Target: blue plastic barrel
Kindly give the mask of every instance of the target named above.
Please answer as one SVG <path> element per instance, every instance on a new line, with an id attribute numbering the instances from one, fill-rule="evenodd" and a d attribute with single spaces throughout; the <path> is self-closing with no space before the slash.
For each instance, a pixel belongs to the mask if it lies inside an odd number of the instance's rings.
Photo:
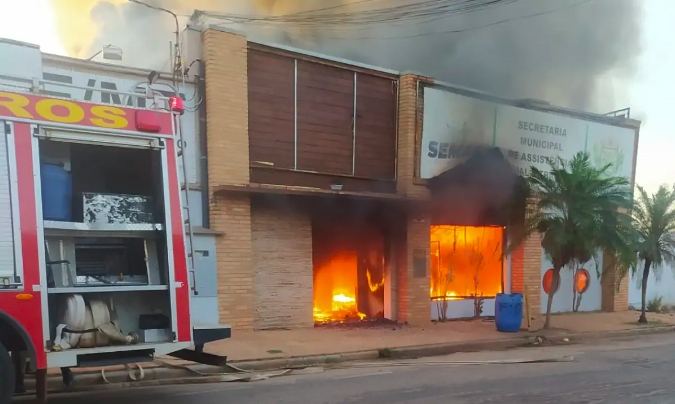
<path id="1" fill-rule="evenodd" d="M 72 221 L 72 212 L 71 208 L 72 200 L 72 179 L 70 173 L 60 165 L 43 163 L 41 166 L 41 185 L 42 201 L 43 219 L 55 221 Z"/>
<path id="2" fill-rule="evenodd" d="M 514 333 L 519 331 L 522 325 L 523 309 L 523 295 L 519 293 L 509 294 L 500 293 L 496 295 L 495 302 L 495 323 L 497 331 Z"/>

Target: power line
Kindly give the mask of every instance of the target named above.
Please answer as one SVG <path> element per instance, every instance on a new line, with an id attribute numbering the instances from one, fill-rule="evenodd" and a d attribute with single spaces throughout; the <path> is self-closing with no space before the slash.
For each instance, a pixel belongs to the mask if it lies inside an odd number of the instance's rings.
<path id="1" fill-rule="evenodd" d="M 263 29 L 274 28 L 285 25 L 299 30 L 320 28 L 335 33 L 344 33 L 344 36 L 330 36 L 322 35 L 322 39 L 347 40 L 393 40 L 410 39 L 468 32 L 487 28 L 511 22 L 555 13 L 578 7 L 594 0 L 584 0 L 565 6 L 549 10 L 496 21 L 487 24 L 461 29 L 447 30 L 395 36 L 353 36 L 348 33 L 370 31 L 372 24 L 409 23 L 424 24 L 453 16 L 481 11 L 490 8 L 516 3 L 521 0 L 424 0 L 409 4 L 358 11 L 330 12 L 339 9 L 384 0 L 361 0 L 356 2 L 274 16 L 249 16 L 203 11 L 205 17 L 232 23 L 256 25 Z"/>
<path id="2" fill-rule="evenodd" d="M 362 0 L 347 4 L 341 4 L 334 6 L 324 8 L 307 10 L 293 13 L 286 14 L 285 16 L 295 16 L 302 15 L 319 12 L 326 11 L 348 7 L 360 4 L 369 3 L 376 1 L 383 1 L 381 0 Z"/>
<path id="3" fill-rule="evenodd" d="M 411 21 L 433 16 L 437 17 L 442 16 L 458 15 L 463 13 L 477 11 L 496 5 L 514 2 L 520 0 L 456 0 L 452 1 L 444 0 L 432 0 L 421 2 L 378 9 L 318 16 L 309 19 L 294 21 L 288 18 L 277 19 L 281 21 L 307 25 L 318 24 L 325 26 L 342 26 Z"/>
<path id="4" fill-rule="evenodd" d="M 562 7 L 554 9 L 500 20 L 487 24 L 461 29 L 436 31 L 416 34 L 384 37 L 378 36 L 351 36 L 347 32 L 345 36 L 331 36 L 321 35 L 322 39 L 345 40 L 395 40 L 410 39 L 442 35 L 468 32 L 487 28 L 515 21 L 532 18 L 555 13 L 578 7 L 594 0 L 581 0 L 581 1 Z M 421 22 L 425 23 L 449 17 L 446 15 L 441 16 L 436 16 L 432 19 Z M 353 29 L 349 30 L 352 32 L 356 31 L 361 32 L 370 30 L 368 28 L 355 30 Z M 303 29 L 312 27 L 305 27 L 301 26 L 296 28 Z M 335 32 L 339 30 L 328 28 Z M 272 28 L 270 27 L 262 27 L 265 28 Z"/>
<path id="5" fill-rule="evenodd" d="M 349 26 L 353 26 L 410 21 L 431 18 L 437 19 L 442 17 L 478 11 L 492 7 L 516 2 L 521 0 L 431 0 L 419 1 L 414 3 L 375 9 L 357 11 L 321 13 L 322 11 L 371 2 L 376 0 L 363 0 L 356 3 L 344 4 L 332 7 L 276 16 L 247 16 L 209 12 L 204 12 L 205 16 L 215 19 L 225 20 L 230 23 L 255 24 L 278 24 L 287 25 L 291 24 L 296 27 L 307 27 L 318 26 L 322 28 L 335 27 L 343 28 Z"/>
<path id="6" fill-rule="evenodd" d="M 323 37 L 327 39 L 337 39 L 342 40 L 346 39 L 351 40 L 391 40 L 410 39 L 456 33 L 460 33 L 483 29 L 515 21 L 532 18 L 555 13 L 578 7 L 595 0 L 583 0 L 567 6 L 545 11 L 497 21 L 487 24 L 464 29 L 450 30 L 446 30 L 405 36 L 389 37 L 355 37 L 343 38 L 335 37 L 333 38 Z"/>

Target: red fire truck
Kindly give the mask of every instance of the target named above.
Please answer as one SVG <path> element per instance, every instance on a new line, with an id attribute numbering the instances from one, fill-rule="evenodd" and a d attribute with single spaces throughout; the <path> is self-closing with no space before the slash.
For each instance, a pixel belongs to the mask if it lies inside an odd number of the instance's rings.
<path id="1" fill-rule="evenodd" d="M 21 389 L 24 370 L 35 373 L 37 395 L 40 400 L 46 400 L 46 377 L 48 368 L 61 368 L 67 383 L 71 367 L 92 367 L 143 362 L 168 354 L 198 361 L 209 356 L 201 351 L 205 343 L 230 337 L 229 326 L 192 324 L 190 313 L 190 290 L 193 271 L 190 222 L 185 192 L 180 124 L 183 103 L 179 97 L 163 97 L 153 92 L 150 80 L 139 95 L 147 100 L 148 108 L 131 108 L 82 102 L 43 96 L 41 90 L 46 80 L 35 80 L 8 92 L 6 74 L 0 82 L 0 404 L 8 404 L 17 388 Z M 139 97 L 138 93 L 115 92 L 122 97 Z"/>

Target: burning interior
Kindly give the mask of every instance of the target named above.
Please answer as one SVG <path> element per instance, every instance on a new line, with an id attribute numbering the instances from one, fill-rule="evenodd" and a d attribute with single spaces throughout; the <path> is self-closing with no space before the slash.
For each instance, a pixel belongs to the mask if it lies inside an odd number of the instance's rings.
<path id="1" fill-rule="evenodd" d="M 430 267 L 431 282 L 430 293 L 431 299 L 440 304 L 445 303 L 439 311 L 439 316 L 443 317 L 447 309 L 447 300 L 475 300 L 474 317 L 483 315 L 482 300 L 493 298 L 504 290 L 503 259 L 503 246 L 504 228 L 491 226 L 467 226 L 438 225 L 431 226 Z"/>
<path id="2" fill-rule="evenodd" d="M 369 223 L 363 223 L 350 225 L 337 223 L 314 222 L 313 229 L 313 316 L 315 323 L 357 321 L 369 319 L 384 318 L 385 262 L 385 239 L 381 230 L 376 226 Z"/>
<path id="3" fill-rule="evenodd" d="M 489 147 L 476 147 L 472 154 L 463 162 L 427 181 L 432 195 L 431 207 L 433 217 L 430 229 L 430 294 L 432 301 L 432 319 L 443 321 L 447 318 L 459 318 L 493 316 L 494 312 L 494 299 L 497 294 L 506 290 L 505 273 L 509 271 L 504 261 L 504 249 L 507 224 L 522 221 L 525 213 L 525 202 L 528 191 L 526 182 L 513 168 L 501 149 Z"/>

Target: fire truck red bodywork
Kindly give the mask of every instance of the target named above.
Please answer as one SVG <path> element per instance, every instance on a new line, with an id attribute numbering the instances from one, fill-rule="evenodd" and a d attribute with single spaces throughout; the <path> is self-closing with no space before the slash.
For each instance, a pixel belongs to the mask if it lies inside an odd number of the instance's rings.
<path id="1" fill-rule="evenodd" d="M 192 344 L 192 328 L 190 318 L 190 296 L 181 203 L 176 147 L 175 128 L 179 117 L 167 111 L 133 109 L 86 103 L 19 93 L 0 92 L 0 124 L 7 124 L 13 139 L 13 147 L 6 152 L 14 156 L 15 167 L 18 199 L 18 216 L 20 223 L 20 234 L 15 236 L 21 247 L 20 264 L 22 268 L 22 286 L 15 289 L 0 289 L 0 312 L 12 318 L 19 327 L 18 333 L 29 339 L 33 346 L 27 348 L 35 360 L 35 367 L 39 369 L 50 367 L 48 344 L 49 330 L 45 330 L 47 312 L 47 288 L 41 225 L 41 203 L 36 196 L 39 163 L 37 155 L 37 140 L 34 132 L 43 126 L 74 130 L 85 129 L 91 133 L 150 135 L 159 137 L 163 140 L 167 159 L 170 214 L 166 216 L 171 230 L 173 283 L 175 287 L 175 314 L 177 319 L 176 342 L 181 343 L 177 350 Z M 139 130 L 145 127 L 153 127 L 159 125 L 158 131 L 152 134 Z"/>

